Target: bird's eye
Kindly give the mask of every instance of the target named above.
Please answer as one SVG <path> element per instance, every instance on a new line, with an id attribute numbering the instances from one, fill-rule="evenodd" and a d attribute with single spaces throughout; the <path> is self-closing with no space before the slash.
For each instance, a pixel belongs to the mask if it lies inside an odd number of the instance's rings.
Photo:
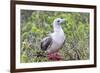
<path id="1" fill-rule="evenodd" d="M 60 22 L 60 20 L 56 21 L 59 22 Z"/>

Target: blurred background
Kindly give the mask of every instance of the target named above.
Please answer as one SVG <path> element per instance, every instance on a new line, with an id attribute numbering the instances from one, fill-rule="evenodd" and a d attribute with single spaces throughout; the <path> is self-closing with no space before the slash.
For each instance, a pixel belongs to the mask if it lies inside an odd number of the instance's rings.
<path id="1" fill-rule="evenodd" d="M 43 11 L 27 10 L 21 10 L 21 14 L 20 12 L 21 18 L 20 17 L 21 23 L 20 21 L 21 25 L 21 49 L 20 47 L 21 53 L 20 51 L 21 55 L 20 59 L 21 61 L 19 62 L 24 63 L 39 62 L 43 62 L 50 61 L 43 55 L 45 55 L 43 51 L 41 50 L 40 45 L 40 41 L 49 34 L 53 32 L 53 29 L 52 24 L 54 19 L 58 18 L 62 18 L 66 20 L 66 22 L 61 25 L 64 31 L 66 38 L 65 43 L 62 49 L 60 49 L 60 53 L 64 61 L 73 60 L 85 60 L 89 59 L 89 36 L 90 38 L 89 33 L 89 23 L 90 25 L 89 20 L 90 20 L 89 17 L 90 17 L 89 13 L 70 12 L 65 12 L 49 11 Z"/>

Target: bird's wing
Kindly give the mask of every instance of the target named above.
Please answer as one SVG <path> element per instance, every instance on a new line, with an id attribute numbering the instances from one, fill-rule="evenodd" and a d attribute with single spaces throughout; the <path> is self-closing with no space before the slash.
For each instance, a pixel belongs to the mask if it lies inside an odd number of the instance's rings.
<path id="1" fill-rule="evenodd" d="M 49 36 L 49 37 L 44 38 L 41 42 L 41 49 L 43 50 L 47 50 L 48 48 L 49 47 L 50 47 L 53 41 L 52 42 L 52 37 Z"/>

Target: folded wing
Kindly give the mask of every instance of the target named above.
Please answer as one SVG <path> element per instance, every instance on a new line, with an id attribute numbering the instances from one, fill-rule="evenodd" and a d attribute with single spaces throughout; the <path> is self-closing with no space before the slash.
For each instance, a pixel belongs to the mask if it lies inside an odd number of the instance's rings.
<path id="1" fill-rule="evenodd" d="M 52 45 L 52 37 L 49 36 L 49 37 L 44 38 L 41 42 L 41 49 L 45 51 Z"/>

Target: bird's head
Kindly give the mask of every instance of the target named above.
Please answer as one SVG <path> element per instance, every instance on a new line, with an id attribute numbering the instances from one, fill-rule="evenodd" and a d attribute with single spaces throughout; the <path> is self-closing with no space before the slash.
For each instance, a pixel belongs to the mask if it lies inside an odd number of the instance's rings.
<path id="1" fill-rule="evenodd" d="M 65 21 L 64 19 L 60 18 L 56 18 L 53 23 L 54 24 L 59 25 Z"/>

